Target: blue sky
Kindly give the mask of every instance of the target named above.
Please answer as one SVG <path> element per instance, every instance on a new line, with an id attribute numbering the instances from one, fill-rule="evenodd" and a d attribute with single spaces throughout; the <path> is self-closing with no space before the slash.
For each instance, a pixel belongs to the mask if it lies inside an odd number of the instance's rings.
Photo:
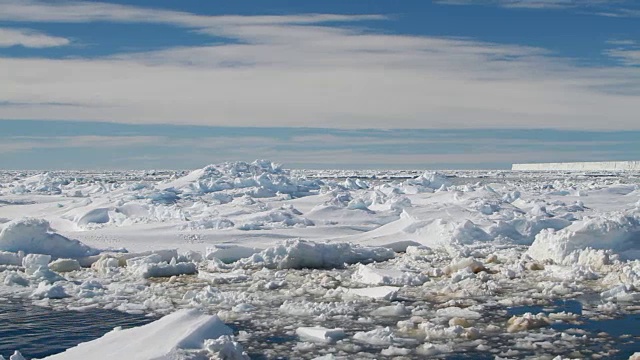
<path id="1" fill-rule="evenodd" d="M 113 1 L 109 2 L 0 0 L 0 168 L 20 169 L 87 168 L 191 168 L 226 160 L 249 160 L 266 157 L 291 167 L 336 168 L 507 168 L 513 162 L 621 160 L 640 159 L 640 66 L 640 2 L 629 0 L 585 0 L 297 1 L 271 0 L 249 1 Z"/>

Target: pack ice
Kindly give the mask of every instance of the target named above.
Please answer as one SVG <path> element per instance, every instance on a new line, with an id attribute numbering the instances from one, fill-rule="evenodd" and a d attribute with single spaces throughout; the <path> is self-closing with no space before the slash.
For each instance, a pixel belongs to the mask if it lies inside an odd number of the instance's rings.
<path id="1" fill-rule="evenodd" d="M 194 171 L 74 172 L 0 172 L 0 296 L 22 299 L 52 310 L 90 311 L 96 308 L 156 316 L 160 319 L 142 327 L 116 330 L 49 358 L 56 359 L 117 358 L 160 359 L 282 357 L 306 359 L 453 356 L 546 357 L 631 356 L 615 337 L 594 334 L 580 327 L 583 323 L 632 316 L 640 306 L 640 194 L 635 173 L 588 173 L 448 171 L 444 172 L 394 171 L 288 170 L 267 160 L 214 164 Z M 579 302 L 575 313 L 558 307 L 559 302 Z"/>

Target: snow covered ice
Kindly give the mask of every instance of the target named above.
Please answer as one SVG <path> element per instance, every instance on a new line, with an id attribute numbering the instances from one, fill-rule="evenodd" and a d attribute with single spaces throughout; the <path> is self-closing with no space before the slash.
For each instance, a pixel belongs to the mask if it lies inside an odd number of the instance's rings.
<path id="1" fill-rule="evenodd" d="M 115 329 L 96 340 L 81 344 L 62 353 L 44 359 L 61 360 L 87 359 L 99 357 L 107 359 L 123 359 L 127 358 L 148 359 L 173 359 L 183 356 L 189 356 L 189 350 L 212 353 L 207 355 L 219 356 L 221 352 L 225 359 L 245 359 L 242 348 L 231 342 L 232 330 L 228 327 L 215 315 L 211 316 L 204 315 L 196 310 L 180 310 L 150 324 L 125 330 Z"/>
<path id="2" fill-rule="evenodd" d="M 584 324 L 636 316 L 640 310 L 640 189 L 636 173 L 597 174 L 540 172 L 418 171 L 364 171 L 290 171 L 266 160 L 251 163 L 235 162 L 210 165 L 191 172 L 145 172 L 92 174 L 79 172 L 4 172 L 0 176 L 0 297 L 20 298 L 51 310 L 91 311 L 98 308 L 159 317 L 142 328 L 116 329 L 95 340 L 49 358 L 53 359 L 122 358 L 148 359 L 205 358 L 235 359 L 256 358 L 416 358 L 466 355 L 508 358 L 536 357 L 555 358 L 604 356 L 625 359 L 634 354 L 618 344 L 639 345 L 637 332 L 624 339 L 583 330 Z M 580 302 L 580 309 L 568 311 L 557 304 L 569 301 Z"/>

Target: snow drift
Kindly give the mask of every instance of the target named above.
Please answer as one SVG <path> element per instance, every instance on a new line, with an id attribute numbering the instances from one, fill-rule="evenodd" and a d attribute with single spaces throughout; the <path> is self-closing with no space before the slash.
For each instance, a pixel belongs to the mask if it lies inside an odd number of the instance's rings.
<path id="1" fill-rule="evenodd" d="M 69 239 L 51 231 L 49 222 L 43 219 L 29 218 L 15 220 L 7 224 L 0 233 L 0 250 L 12 252 L 19 252 L 51 255 L 53 258 L 78 258 L 100 254 L 99 250 L 90 247 L 76 240 Z"/>

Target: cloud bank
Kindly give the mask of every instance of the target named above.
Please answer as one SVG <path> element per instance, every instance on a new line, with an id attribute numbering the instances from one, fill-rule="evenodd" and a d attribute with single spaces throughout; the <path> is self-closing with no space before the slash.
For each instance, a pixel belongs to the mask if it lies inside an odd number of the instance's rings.
<path id="1" fill-rule="evenodd" d="M 309 14 L 274 16 L 210 16 L 158 9 L 93 2 L 49 2 L 0 0 L 0 20 L 7 22 L 118 23 L 156 23 L 189 30 L 212 37 L 212 43 L 136 53 L 115 53 L 107 56 L 82 58 L 0 57 L 0 100 L 0 119 L 55 119 L 150 124 L 155 123 L 218 126 L 314 127 L 335 128 L 544 128 L 567 129 L 640 129 L 637 119 L 637 105 L 640 101 L 640 69 L 633 66 L 634 54 L 626 52 L 627 61 L 615 66 L 584 67 L 541 48 L 478 41 L 473 39 L 391 34 L 376 29 L 371 21 L 395 21 L 378 15 Z M 559 5 L 563 1 L 539 1 Z"/>
<path id="2" fill-rule="evenodd" d="M 66 122 L 26 122 L 0 123 L 0 168 L 24 168 L 26 159 L 30 168 L 46 169 L 63 168 L 196 168 L 212 162 L 269 158 L 285 163 L 287 167 L 309 168 L 509 168 L 512 162 L 529 162 L 592 160 L 627 160 L 638 156 L 639 150 L 636 140 L 639 132 L 586 132 L 507 130 L 351 130 L 283 128 L 272 132 L 267 129 L 186 127 L 149 125 L 97 124 L 104 135 L 95 135 L 97 131 L 90 125 L 79 126 Z"/>

